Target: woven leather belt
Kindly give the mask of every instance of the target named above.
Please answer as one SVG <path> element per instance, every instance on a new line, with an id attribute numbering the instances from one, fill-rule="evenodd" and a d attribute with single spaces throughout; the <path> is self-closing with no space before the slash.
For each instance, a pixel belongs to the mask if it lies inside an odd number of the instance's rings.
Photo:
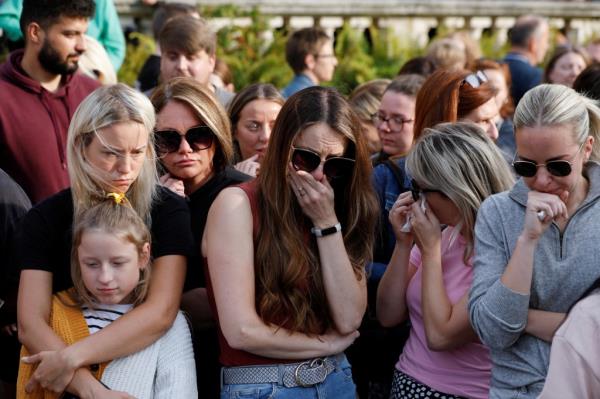
<path id="1" fill-rule="evenodd" d="M 294 387 L 309 387 L 317 384 L 323 382 L 330 373 L 335 370 L 337 366 L 343 358 L 343 354 L 322 358 L 318 358 L 298 363 L 251 366 L 227 367 L 223 367 L 222 372 L 222 382 L 224 385 L 233 384 L 250 384 L 273 383 L 279 383 L 289 388 Z"/>

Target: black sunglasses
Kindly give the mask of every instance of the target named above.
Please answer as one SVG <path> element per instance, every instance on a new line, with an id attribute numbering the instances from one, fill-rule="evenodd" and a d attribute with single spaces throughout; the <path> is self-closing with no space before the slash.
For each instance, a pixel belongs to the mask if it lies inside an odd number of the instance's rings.
<path id="1" fill-rule="evenodd" d="M 484 83 L 488 82 L 488 78 L 483 71 L 479 70 L 474 73 L 468 75 L 463 79 L 462 84 L 468 84 L 473 88 L 475 89 L 479 87 Z"/>
<path id="2" fill-rule="evenodd" d="M 569 175 L 572 171 L 572 162 L 567 160 L 556 160 L 550 161 L 544 164 L 537 164 L 531 161 L 517 160 L 512 163 L 515 172 L 520 176 L 529 178 L 534 177 L 537 173 L 537 169 L 541 166 L 544 166 L 551 175 L 558 177 L 564 177 Z M 573 156 L 571 159 L 574 159 L 579 153 L 583 147 L 584 142 Z"/>
<path id="3" fill-rule="evenodd" d="M 424 189 L 419 186 L 417 182 L 413 179 L 411 181 L 411 186 L 410 190 L 414 201 L 418 201 L 420 197 L 421 193 L 429 193 L 433 192 L 440 193 L 441 195 L 445 195 L 439 190 L 431 189 Z"/>
<path id="4" fill-rule="evenodd" d="M 200 126 L 191 127 L 184 135 L 173 129 L 157 130 L 155 132 L 155 141 L 156 151 L 159 153 L 168 153 L 178 151 L 181 144 L 181 140 L 185 138 L 190 147 L 195 151 L 203 150 L 211 147 L 214 138 L 214 134 L 210 128 L 204 124 Z"/>
<path id="5" fill-rule="evenodd" d="M 319 154 L 311 150 L 298 148 L 293 147 L 292 157 L 291 161 L 295 170 L 301 170 L 309 173 L 318 168 L 321 163 L 321 158 Z M 348 158 L 336 156 L 325 160 L 323 166 L 323 172 L 328 178 L 333 179 L 345 176 L 351 173 L 354 166 L 355 160 Z"/>

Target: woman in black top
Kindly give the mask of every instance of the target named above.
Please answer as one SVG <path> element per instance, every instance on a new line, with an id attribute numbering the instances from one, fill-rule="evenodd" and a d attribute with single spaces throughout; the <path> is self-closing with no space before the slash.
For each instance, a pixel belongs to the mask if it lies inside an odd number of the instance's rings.
<path id="1" fill-rule="evenodd" d="M 158 87 L 151 98 L 157 114 L 156 136 L 156 151 L 165 173 L 160 179 L 163 184 L 181 196 L 187 197 L 191 215 L 191 227 L 195 244 L 193 253 L 188 259 L 188 267 L 181 307 L 190 317 L 193 328 L 193 340 L 196 356 L 199 390 L 209 397 L 217 397 L 219 392 L 218 341 L 206 294 L 206 287 L 200 254 L 200 246 L 209 209 L 212 203 L 223 188 L 249 180 L 250 176 L 240 172 L 230 166 L 233 159 L 233 147 L 229 119 L 224 110 L 211 93 L 202 85 L 190 78 L 175 78 Z"/>
<path id="2" fill-rule="evenodd" d="M 40 363 L 29 386 L 37 384 L 52 391 L 61 392 L 65 389 L 81 397 L 124 397 L 108 390 L 94 379 L 85 366 L 107 361 L 136 352 L 154 342 L 171 326 L 179 307 L 186 266 L 186 257 L 192 249 L 192 240 L 189 225 L 189 212 L 184 200 L 158 185 L 155 159 L 153 129 L 155 117 L 151 103 L 145 96 L 122 84 L 98 88 L 81 103 L 74 115 L 68 132 L 67 151 L 71 187 L 40 203 L 26 215 L 20 234 L 20 264 L 22 269 L 19 288 L 18 309 L 19 338 L 31 353 L 41 352 Z M 67 347 L 52 330 L 48 324 L 52 294 L 72 286 L 70 275 L 71 235 L 73 219 L 110 193 L 130 202 L 132 206 L 151 227 L 152 237 L 153 274 L 147 301 L 113 323 L 107 328 Z"/>

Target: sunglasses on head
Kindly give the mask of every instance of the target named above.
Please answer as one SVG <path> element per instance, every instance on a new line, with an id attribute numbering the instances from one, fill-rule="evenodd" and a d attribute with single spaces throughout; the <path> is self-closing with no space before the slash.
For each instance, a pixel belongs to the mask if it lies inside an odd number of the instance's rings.
<path id="1" fill-rule="evenodd" d="M 468 75 L 463 79 L 462 84 L 468 84 L 473 88 L 475 89 L 479 87 L 484 83 L 488 82 L 488 78 L 483 71 L 479 70 L 474 73 Z"/>
<path id="2" fill-rule="evenodd" d="M 418 201 L 421 195 L 421 193 L 430 193 L 435 192 L 439 193 L 443 195 L 441 191 L 433 189 L 424 189 L 419 186 L 417 182 L 413 179 L 411 181 L 411 186 L 410 190 L 414 201 Z"/>
<path id="3" fill-rule="evenodd" d="M 544 166 L 551 175 L 558 177 L 564 177 L 569 175 L 572 171 L 572 162 L 567 160 L 556 160 L 550 161 L 544 164 L 537 164 L 531 161 L 519 160 L 515 160 L 512 164 L 515 171 L 519 176 L 526 177 L 534 177 L 537 173 L 537 171 L 540 166 Z M 577 156 L 585 143 L 582 143 L 578 150 L 571 158 L 571 160 Z"/>
<path id="4" fill-rule="evenodd" d="M 172 129 L 158 130 L 155 131 L 155 137 L 156 149 L 158 153 L 168 153 L 178 151 L 181 144 L 181 140 L 185 139 L 191 148 L 195 151 L 203 150 L 211 147 L 214 138 L 214 134 L 210 128 L 204 125 L 189 128 L 184 135 L 180 134 L 177 130 Z"/>
<path id="5" fill-rule="evenodd" d="M 291 161 L 295 170 L 301 170 L 309 173 L 318 168 L 321 163 L 321 158 L 319 154 L 311 150 L 293 147 L 292 157 Z M 333 179 L 349 175 L 351 173 L 354 166 L 355 160 L 353 159 L 336 156 L 325 160 L 323 164 L 323 172 L 328 178 Z"/>

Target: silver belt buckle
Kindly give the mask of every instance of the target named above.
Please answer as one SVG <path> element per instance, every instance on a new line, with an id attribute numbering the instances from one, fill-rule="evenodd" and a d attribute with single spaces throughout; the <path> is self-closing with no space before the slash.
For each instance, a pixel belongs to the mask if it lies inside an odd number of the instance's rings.
<path id="1" fill-rule="evenodd" d="M 327 375 L 327 370 L 323 359 L 319 358 L 310 361 L 302 362 L 295 368 L 294 373 L 294 378 L 297 385 L 301 387 L 310 387 L 317 384 L 322 382 L 326 379 Z"/>

